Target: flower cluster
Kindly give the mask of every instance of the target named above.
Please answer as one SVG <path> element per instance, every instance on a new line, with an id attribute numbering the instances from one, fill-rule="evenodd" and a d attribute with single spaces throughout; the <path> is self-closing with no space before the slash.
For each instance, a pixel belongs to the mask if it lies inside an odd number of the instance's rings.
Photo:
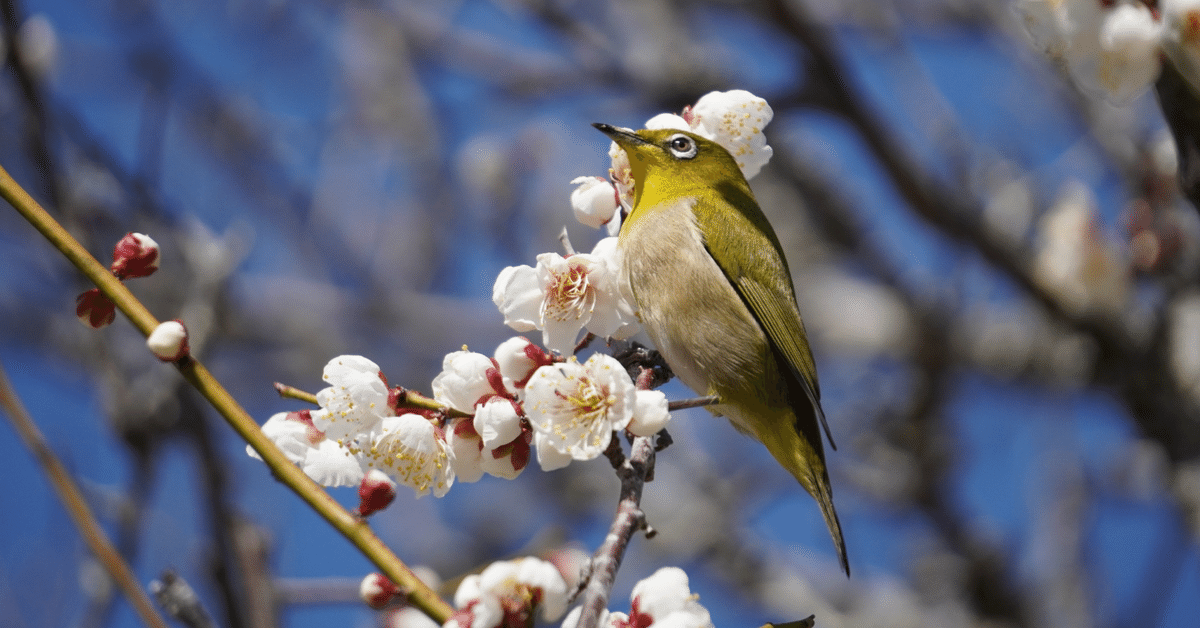
<path id="1" fill-rule="evenodd" d="M 774 113 L 765 100 L 743 90 L 733 90 L 725 92 L 711 92 L 700 98 L 694 106 L 686 107 L 680 115 L 665 113 L 656 115 L 645 123 L 647 129 L 677 129 L 692 132 L 718 143 L 733 155 L 746 178 L 751 180 L 770 159 L 774 151 L 767 145 L 763 129 L 772 119 Z M 609 235 L 615 235 L 619 231 L 622 213 L 630 211 L 635 187 L 627 155 L 614 141 L 610 147 L 611 166 L 608 179 L 594 176 L 578 177 L 571 182 L 577 186 L 570 198 L 573 211 L 581 223 L 596 228 L 607 225 Z"/>
<path id="2" fill-rule="evenodd" d="M 648 628 L 655 626 L 675 628 L 713 628 L 708 611 L 698 601 L 698 596 L 691 592 L 687 575 L 683 570 L 675 567 L 664 567 L 635 585 L 631 595 L 631 611 L 628 615 L 620 612 L 604 612 L 598 625 L 602 628 Z M 561 628 L 576 628 L 581 612 L 581 608 L 575 608 L 564 620 Z"/>
<path id="3" fill-rule="evenodd" d="M 1026 29 L 1035 44 L 1051 57 L 1063 63 L 1077 84 L 1086 91 L 1100 95 L 1115 103 L 1125 103 L 1142 93 L 1158 78 L 1164 54 L 1200 92 L 1200 0 L 1163 0 L 1157 3 L 1157 10 L 1152 10 L 1146 3 L 1132 1 L 1116 2 L 1096 0 L 1019 0 L 1018 7 L 1023 16 Z"/>
<path id="4" fill-rule="evenodd" d="M 526 468 L 536 445 L 538 461 L 545 470 L 559 468 L 574 460 L 590 460 L 605 452 L 614 431 L 626 429 L 637 435 L 652 435 L 664 428 L 669 418 L 666 397 L 659 391 L 637 390 L 622 365 L 612 357 L 597 353 L 582 365 L 573 358 L 557 362 L 547 352 L 521 336 L 501 343 L 493 357 L 465 350 L 446 355 L 442 370 L 432 382 L 433 398 L 443 409 L 431 410 L 408 403 L 408 391 L 389 387 L 377 364 L 361 356 L 338 356 L 326 365 L 323 378 L 331 385 L 316 394 L 319 409 L 275 414 L 262 427 L 265 434 L 314 481 L 326 486 L 360 486 L 363 516 L 378 509 L 379 495 L 387 495 L 387 485 L 377 472 L 422 494 L 444 495 L 455 481 L 476 482 L 484 473 L 514 480 Z M 248 455 L 259 457 L 249 446 Z"/>

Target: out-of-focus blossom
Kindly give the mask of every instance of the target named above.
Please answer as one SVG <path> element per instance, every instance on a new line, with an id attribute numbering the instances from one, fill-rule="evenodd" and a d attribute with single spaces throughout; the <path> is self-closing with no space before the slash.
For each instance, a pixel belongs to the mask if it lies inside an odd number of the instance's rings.
<path id="1" fill-rule="evenodd" d="M 76 299 L 76 316 L 85 325 L 94 329 L 100 329 L 112 323 L 115 319 L 115 303 L 96 287 L 81 293 Z"/>
<path id="2" fill-rule="evenodd" d="M 631 595 L 632 607 L 629 615 L 617 612 L 603 614 L 599 625 L 609 628 L 713 628 L 710 614 L 698 601 L 698 596 L 691 592 L 687 575 L 681 569 L 674 567 L 664 567 L 636 584 Z M 561 628 L 576 628 L 582 610 L 576 607 L 564 621 Z"/>
<path id="3" fill-rule="evenodd" d="M 468 575 L 461 583 L 455 595 L 455 606 L 459 609 L 444 626 L 463 628 L 493 628 L 501 626 L 529 626 L 539 610 L 543 620 L 549 622 L 558 620 L 566 610 L 567 598 L 566 583 L 553 564 L 534 557 L 525 557 L 510 561 L 502 561 L 491 564 L 478 575 Z"/>
<path id="4" fill-rule="evenodd" d="M 1089 191 L 1078 183 L 1066 190 L 1054 207 L 1041 219 L 1039 227 L 1039 248 L 1035 263 L 1034 278 L 1043 288 L 1055 294 L 1064 308 L 1076 315 L 1091 313 L 1117 314 L 1124 309 L 1128 295 L 1130 274 L 1124 257 L 1116 245 L 1102 235 L 1096 219 L 1094 202 Z"/>
<path id="5" fill-rule="evenodd" d="M 158 269 L 160 256 L 159 246 L 154 240 L 145 234 L 137 233 L 128 233 L 114 246 L 113 261 L 109 269 L 120 279 L 125 279 L 150 276 Z"/>
<path id="6" fill-rule="evenodd" d="M 1108 6 L 1096 0 L 1021 0 L 1017 6 L 1024 18 L 1025 27 L 1035 44 L 1053 59 L 1062 61 L 1080 88 L 1119 104 L 1127 102 L 1148 89 L 1160 72 L 1159 50 L 1163 40 L 1163 26 L 1145 5 L 1124 3 Z"/>
<path id="7" fill-rule="evenodd" d="M 381 573 L 376 572 L 367 575 L 360 584 L 360 597 L 370 608 L 378 610 L 383 608 L 400 594 L 399 588 Z"/>
<path id="8" fill-rule="evenodd" d="M 525 407 L 530 423 L 544 437 L 538 441 L 539 461 L 543 460 L 540 447 L 548 446 L 577 460 L 590 460 L 602 454 L 608 446 L 614 430 L 624 429 L 630 423 L 637 399 L 636 390 L 626 371 L 616 359 L 603 354 L 593 354 L 584 365 L 574 360 L 540 368 L 527 386 Z"/>
<path id="9" fill-rule="evenodd" d="M 1158 6 L 1164 27 L 1163 50 L 1196 91 L 1200 94 L 1200 0 L 1160 0 Z"/>
<path id="10" fill-rule="evenodd" d="M 160 323 L 147 338 L 146 343 L 149 350 L 160 360 L 166 362 L 173 362 L 187 356 L 189 352 L 188 337 L 187 329 L 181 321 L 174 320 Z"/>
<path id="11" fill-rule="evenodd" d="M 390 415 L 387 386 L 377 365 L 365 357 L 353 355 L 343 355 L 330 360 L 324 368 L 323 379 L 331 385 L 316 394 L 321 410 L 313 413 L 313 424 L 328 437 L 347 444 L 362 435 L 367 434 L 378 427 L 383 418 Z"/>
<path id="12" fill-rule="evenodd" d="M 309 410 L 295 412 L 283 412 L 273 415 L 261 428 L 263 432 L 285 455 L 289 460 L 296 464 L 314 481 L 324 486 L 333 487 L 358 485 L 363 479 L 364 473 L 358 457 L 352 454 L 350 450 L 327 438 L 325 434 L 315 427 Z M 255 458 L 262 459 L 253 448 L 247 445 L 247 454 Z"/>
<path id="13" fill-rule="evenodd" d="M 453 484 L 455 477 L 453 462 L 453 451 L 446 441 L 444 433 L 426 418 L 415 414 L 405 414 L 400 416 L 384 418 L 367 454 L 367 464 L 383 471 L 400 483 L 414 489 L 418 497 L 432 492 L 437 497 L 443 497 Z"/>
<path id="14" fill-rule="evenodd" d="M 581 176 L 572 180 L 571 184 L 577 186 L 570 196 L 570 202 L 576 218 L 581 223 L 597 229 L 611 221 L 614 217 L 619 207 L 618 199 L 619 193 L 611 182 L 601 177 L 591 176 Z"/>
<path id="15" fill-rule="evenodd" d="M 493 300 L 505 318 L 505 323 L 517 331 L 542 330 L 545 347 L 564 355 L 572 355 L 580 331 L 585 328 L 601 337 L 626 338 L 638 330 L 634 311 L 627 297 L 628 291 L 621 286 L 624 282 L 617 259 L 615 238 L 607 238 L 599 243 L 591 254 L 578 254 L 564 257 L 554 253 L 539 254 L 537 267 L 521 266 L 504 268 L 494 286 Z"/>
<path id="16" fill-rule="evenodd" d="M 387 507 L 395 498 L 397 488 L 395 482 L 385 473 L 377 469 L 371 469 L 364 477 L 359 487 L 359 506 L 356 513 L 362 517 L 367 517 Z"/>

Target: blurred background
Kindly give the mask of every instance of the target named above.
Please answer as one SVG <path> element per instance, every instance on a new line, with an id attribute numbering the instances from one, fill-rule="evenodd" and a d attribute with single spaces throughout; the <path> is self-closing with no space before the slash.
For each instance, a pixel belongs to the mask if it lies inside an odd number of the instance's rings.
<path id="1" fill-rule="evenodd" d="M 983 0 L 625 1 L 13 0 L 3 3 L 0 163 L 105 264 L 123 233 L 147 232 L 164 251 L 160 272 L 128 284 L 160 319 L 182 318 L 192 333 L 192 349 L 258 420 L 304 406 L 275 396 L 274 381 L 316 392 L 324 362 L 344 352 L 368 356 L 396 383 L 427 392 L 443 356 L 465 345 L 488 354 L 509 335 L 489 297 L 498 271 L 556 249 L 564 225 L 580 251 L 604 235 L 575 223 L 567 200 L 576 175 L 606 175 L 608 142 L 589 122 L 638 127 L 653 114 L 678 111 L 711 90 L 746 89 L 768 100 L 776 116 L 765 132 L 776 156 L 752 184 L 787 250 L 820 373 L 824 404 L 839 449 L 828 458 L 854 576 L 842 576 L 816 505 L 760 446 L 700 409 L 678 413 L 642 503 L 658 537 L 634 539 L 609 608 L 627 611 L 631 585 L 663 565 L 683 566 L 718 627 L 753 626 L 816 615 L 817 626 L 1192 626 L 1200 608 L 1200 306 L 1196 208 L 1179 191 L 1176 142 L 1192 140 L 1196 102 L 1169 67 L 1150 90 L 1117 107 L 1077 87 L 1067 68 L 1035 47 L 1012 3 Z M 171 568 L 193 585 L 219 625 L 234 628 L 390 625 L 356 600 L 358 581 L 373 567 L 270 475 L 174 369 L 155 361 L 124 317 L 96 332 L 74 319 L 74 297 L 90 286 L 12 210 L 0 212 L 0 364 L 144 583 Z M 372 525 L 403 559 L 450 579 L 500 557 L 597 547 L 614 512 L 618 483 L 605 460 L 547 473 L 531 467 L 518 479 L 459 484 L 445 497 L 415 499 L 407 489 Z M 138 622 L 88 553 L 40 470 L 7 425 L 0 427 L 0 625 L 126 628 Z M 335 498 L 353 509 L 355 491 L 334 488 Z M 671 399 L 690 394 L 671 382 Z"/>

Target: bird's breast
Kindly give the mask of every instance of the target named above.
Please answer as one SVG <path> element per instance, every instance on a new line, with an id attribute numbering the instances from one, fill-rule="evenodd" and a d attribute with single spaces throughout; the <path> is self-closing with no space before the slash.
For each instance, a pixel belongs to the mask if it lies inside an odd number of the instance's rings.
<path id="1" fill-rule="evenodd" d="M 763 375 L 769 352 L 765 334 L 706 248 L 703 235 L 692 209 L 695 199 L 689 198 L 671 204 L 650 208 L 625 226 L 620 235 L 618 248 L 643 326 L 673 371 L 682 381 L 699 394 L 717 394 L 724 398 L 766 394 Z"/>

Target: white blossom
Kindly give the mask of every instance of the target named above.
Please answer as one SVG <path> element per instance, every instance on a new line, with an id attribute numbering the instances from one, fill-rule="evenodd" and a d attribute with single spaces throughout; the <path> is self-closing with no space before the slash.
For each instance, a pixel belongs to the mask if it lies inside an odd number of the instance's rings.
<path id="1" fill-rule="evenodd" d="M 468 621 L 459 621 L 460 612 L 467 611 L 470 616 L 471 628 L 483 628 L 504 625 L 523 625 L 517 618 L 530 617 L 539 610 L 542 618 L 549 622 L 558 620 L 565 613 L 567 601 L 567 585 L 558 570 L 550 563 L 534 557 L 525 557 L 514 560 L 495 562 L 476 575 L 472 574 L 464 578 L 455 595 L 455 606 L 460 610 L 446 625 L 466 626 Z"/>
<path id="2" fill-rule="evenodd" d="M 1045 289 L 1055 294 L 1064 308 L 1077 315 L 1093 312 L 1118 313 L 1124 308 L 1128 294 L 1130 281 L 1127 261 L 1116 245 L 1103 236 L 1099 230 L 1094 199 L 1088 189 L 1077 183 L 1065 189 L 1060 198 L 1041 220 L 1039 226 L 1039 247 L 1034 266 L 1034 279 Z"/>
<path id="3" fill-rule="evenodd" d="M 443 369 L 434 379 L 431 386 L 434 399 L 458 411 L 469 413 L 474 412 L 476 403 L 484 396 L 497 393 L 489 380 L 488 370 L 495 368 L 493 361 L 483 354 L 462 350 L 445 355 L 443 362 Z"/>
<path id="4" fill-rule="evenodd" d="M 295 463 L 312 479 L 323 487 L 358 486 L 365 475 L 359 458 L 317 429 L 314 425 L 309 411 L 296 412 L 283 412 L 273 415 L 261 428 L 265 436 L 272 440 L 291 462 Z M 247 455 L 261 460 L 259 454 L 247 444 Z"/>
<path id="5" fill-rule="evenodd" d="M 1122 4 L 1115 7 L 1106 14 L 1100 33 L 1101 59 L 1099 70 L 1099 81 L 1112 101 L 1118 103 L 1128 102 L 1145 91 L 1157 78 L 1160 71 L 1159 50 L 1163 32 L 1161 23 L 1156 20 L 1148 7 L 1142 4 Z"/>
<path id="6" fill-rule="evenodd" d="M 734 157 L 746 178 L 750 179 L 757 175 L 773 154 L 773 149 L 767 145 L 763 129 L 773 119 L 773 111 L 766 101 L 745 90 L 732 90 L 725 92 L 711 92 L 700 98 L 690 112 L 690 124 L 693 131 L 722 145 Z"/>
<path id="7" fill-rule="evenodd" d="M 698 601 L 698 596 L 691 592 L 686 573 L 675 567 L 664 567 L 636 584 L 631 595 L 632 607 L 629 615 L 619 612 L 602 611 L 599 624 L 602 628 L 627 628 L 634 626 L 641 628 L 713 628 L 710 614 Z M 581 607 L 576 607 L 563 621 L 562 628 L 576 628 L 581 614 Z"/>
<path id="8" fill-rule="evenodd" d="M 612 220 L 619 208 L 618 198 L 619 194 L 611 182 L 601 177 L 591 176 L 581 176 L 572 180 L 571 184 L 577 186 L 570 196 L 570 202 L 576 218 L 581 223 L 593 228 L 599 228 Z"/>
<path id="9" fill-rule="evenodd" d="M 1161 0 L 1158 4 L 1164 27 L 1164 50 L 1180 72 L 1190 83 L 1195 91 L 1200 92 L 1200 0 Z"/>
<path id="10" fill-rule="evenodd" d="M 171 320 L 159 324 L 146 339 L 146 345 L 157 358 L 163 361 L 172 362 L 187 356 L 189 352 L 188 333 L 183 323 L 177 320 Z"/>
<path id="11" fill-rule="evenodd" d="M 517 336 L 505 341 L 498 346 L 494 354 L 494 359 L 506 386 L 519 395 L 522 395 L 526 384 L 536 369 L 551 362 L 551 358 L 539 347 L 524 337 Z"/>
<path id="12" fill-rule="evenodd" d="M 476 431 L 471 416 L 457 420 L 447 431 L 447 442 L 453 454 L 451 462 L 457 481 L 472 483 L 481 479 L 484 472 L 481 463 L 483 452 L 482 440 Z"/>
<path id="13" fill-rule="evenodd" d="M 666 427 L 670 420 L 667 397 L 662 392 L 649 390 L 637 390 L 633 415 L 627 429 L 636 436 L 652 436 Z"/>
<path id="14" fill-rule="evenodd" d="M 316 394 L 321 410 L 312 413 L 314 426 L 330 438 L 347 444 L 362 435 L 368 434 L 378 427 L 383 418 L 390 415 L 387 386 L 381 376 L 379 367 L 367 358 L 354 355 L 343 355 L 330 360 L 324 368 L 323 379 L 331 385 Z"/>
<path id="15" fill-rule="evenodd" d="M 369 451 L 365 452 L 370 466 L 382 470 L 398 482 L 414 489 L 419 497 L 432 492 L 437 497 L 444 496 L 454 482 L 453 451 L 447 443 L 444 434 L 427 419 L 417 414 L 405 414 L 397 417 L 387 417 L 382 420 L 379 431 L 373 438 Z"/>
<path id="16" fill-rule="evenodd" d="M 525 408 L 530 424 L 545 437 L 538 441 L 540 462 L 542 458 L 541 447 L 548 446 L 577 460 L 590 460 L 602 454 L 608 446 L 614 430 L 624 429 L 631 420 L 636 400 L 636 390 L 626 371 L 616 359 L 604 354 L 595 354 L 583 365 L 575 360 L 539 368 L 527 386 Z"/>
<path id="17" fill-rule="evenodd" d="M 572 355 L 580 332 L 583 328 L 602 337 L 626 338 L 636 332 L 638 325 L 619 266 L 615 238 L 606 238 L 589 254 L 577 254 L 564 257 L 555 253 L 539 254 L 537 267 L 521 266 L 504 268 L 494 285 L 493 300 L 505 318 L 505 323 L 518 331 L 543 330 L 543 345 L 563 355 Z"/>
<path id="18" fill-rule="evenodd" d="M 549 443 L 550 437 L 546 434 L 535 430 L 533 445 L 536 450 L 538 462 L 543 471 L 551 471 L 565 467 L 574 459 L 569 452 L 560 451 L 554 446 Z"/>

